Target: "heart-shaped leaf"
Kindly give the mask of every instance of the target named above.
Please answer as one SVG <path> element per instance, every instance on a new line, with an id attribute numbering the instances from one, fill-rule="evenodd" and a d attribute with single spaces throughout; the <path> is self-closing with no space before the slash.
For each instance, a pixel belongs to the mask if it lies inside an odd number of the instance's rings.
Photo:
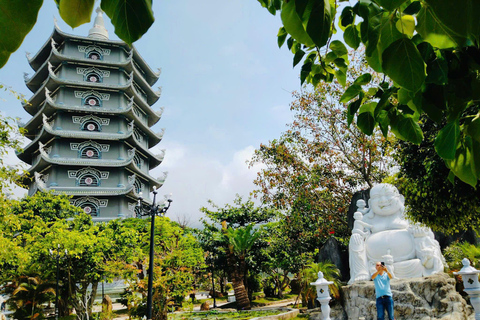
<path id="1" fill-rule="evenodd" d="M 421 87 L 426 77 L 426 69 L 425 64 L 418 50 L 411 40 L 406 38 L 395 40 L 387 49 L 385 49 L 382 55 L 382 67 L 384 72 L 394 81 L 402 87 L 410 91 L 415 92 Z"/>
<path id="2" fill-rule="evenodd" d="M 152 0 L 101 0 L 101 8 L 110 18 L 112 23 L 115 27 L 115 34 L 121 39 L 130 45 L 137 40 L 144 34 L 145 34 L 153 23 L 154 19 L 152 8 Z"/>
<path id="3" fill-rule="evenodd" d="M 29 0 L 27 5 L 25 1 L 17 0 L 10 0 L 8 1 L 2 1 L 0 8 L 0 68 L 4 66 L 8 60 L 11 54 L 17 50 L 26 36 L 34 26 L 36 22 L 39 10 L 44 0 Z"/>
<path id="4" fill-rule="evenodd" d="M 451 160 L 455 158 L 457 147 L 460 137 L 460 128 L 458 120 L 449 123 L 444 127 L 440 131 L 435 140 L 435 149 L 438 155 L 444 159 Z"/>
<path id="5" fill-rule="evenodd" d="M 89 22 L 92 14 L 95 0 L 59 0 L 59 12 L 61 17 L 67 24 L 73 28 L 75 28 L 85 23 Z"/>

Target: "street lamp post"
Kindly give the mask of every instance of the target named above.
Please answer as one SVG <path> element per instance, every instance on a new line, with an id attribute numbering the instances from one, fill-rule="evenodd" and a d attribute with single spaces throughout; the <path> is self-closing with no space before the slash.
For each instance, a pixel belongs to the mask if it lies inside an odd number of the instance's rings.
<path id="1" fill-rule="evenodd" d="M 212 265 L 211 265 L 212 283 L 212 290 L 213 304 L 213 308 L 217 308 L 216 301 L 215 283 L 214 280 L 214 256 L 215 255 L 211 254 L 211 261 Z"/>
<path id="2" fill-rule="evenodd" d="M 58 304 L 59 284 L 59 260 L 61 255 L 60 254 L 60 244 L 57 245 L 57 250 L 54 252 L 51 248 L 49 251 L 50 255 L 56 259 L 56 285 L 55 294 L 56 292 L 55 299 L 55 320 L 58 320 Z M 66 256 L 68 252 L 66 248 L 65 251 L 65 256 Z"/>
<path id="3" fill-rule="evenodd" d="M 137 217 L 144 216 L 151 216 L 150 244 L 149 257 L 148 284 L 147 307 L 147 319 L 150 320 L 152 319 L 152 303 L 153 295 L 152 297 L 153 281 L 153 269 L 154 251 L 155 217 L 156 215 L 160 216 L 164 216 L 167 211 L 170 207 L 171 203 L 173 200 L 169 197 L 166 202 L 162 206 L 156 204 L 156 196 L 158 192 L 156 188 L 157 187 L 153 187 L 153 200 L 151 205 L 142 205 L 142 194 L 140 191 L 137 207 Z"/>

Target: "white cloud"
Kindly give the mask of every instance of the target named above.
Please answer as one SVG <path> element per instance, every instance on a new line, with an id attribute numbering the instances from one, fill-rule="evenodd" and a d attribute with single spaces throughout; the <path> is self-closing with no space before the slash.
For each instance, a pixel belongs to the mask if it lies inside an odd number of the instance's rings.
<path id="1" fill-rule="evenodd" d="M 246 163 L 252 156 L 255 149 L 251 145 L 233 153 L 227 163 L 222 163 L 214 158 L 197 154 L 192 149 L 177 144 L 166 146 L 167 150 L 164 163 L 151 172 L 154 177 L 157 170 L 170 172 L 164 185 L 160 190 L 160 194 L 167 194 L 172 193 L 173 197 L 172 207 L 167 214 L 173 221 L 186 216 L 190 221 L 190 226 L 196 227 L 200 226 L 199 220 L 204 215 L 198 210 L 202 207 L 209 205 L 207 201 L 211 200 L 218 205 L 222 206 L 227 203 L 231 204 L 237 194 L 247 197 L 254 188 L 253 181 L 261 166 L 257 165 L 250 169 Z"/>

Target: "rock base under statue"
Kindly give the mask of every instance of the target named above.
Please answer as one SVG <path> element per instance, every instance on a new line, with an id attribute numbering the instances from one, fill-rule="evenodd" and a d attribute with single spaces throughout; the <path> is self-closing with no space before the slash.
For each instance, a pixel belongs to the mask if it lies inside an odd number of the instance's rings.
<path id="1" fill-rule="evenodd" d="M 455 289 L 455 280 L 444 273 L 442 273 L 422 278 L 415 278 L 391 281 L 391 286 L 394 302 L 395 320 L 474 320 L 474 314 L 473 310 Z M 363 282 L 357 282 L 351 285 L 342 287 L 343 291 L 343 307 L 339 305 L 332 308 L 330 315 L 332 320 L 357 320 L 361 319 L 370 320 L 376 320 L 375 291 L 373 281 L 367 281 Z M 322 320 L 321 313 L 313 312 L 309 316 L 310 320 Z"/>

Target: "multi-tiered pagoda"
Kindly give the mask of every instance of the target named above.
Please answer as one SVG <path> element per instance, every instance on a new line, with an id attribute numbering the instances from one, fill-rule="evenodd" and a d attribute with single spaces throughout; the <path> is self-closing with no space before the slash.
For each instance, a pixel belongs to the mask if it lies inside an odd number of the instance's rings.
<path id="1" fill-rule="evenodd" d="M 149 171 L 159 165 L 164 156 L 152 154 L 149 150 L 160 142 L 163 133 L 156 133 L 150 128 L 160 120 L 161 112 L 154 112 L 151 107 L 159 98 L 161 92 L 151 89 L 160 76 L 150 68 L 135 49 L 123 42 L 109 40 L 103 21 L 102 12 L 97 8 L 97 16 L 87 38 L 64 33 L 56 25 L 49 39 L 34 57 L 28 57 L 29 63 L 35 72 L 31 77 L 26 76 L 26 85 L 34 94 L 23 107 L 33 118 L 24 126 L 31 141 L 17 157 L 30 165 L 29 196 L 39 191 L 72 195 L 72 203 L 91 215 L 97 221 L 134 216 L 135 208 L 139 193 L 143 191 L 144 201 L 149 202 L 148 193 L 154 187 L 160 187 L 163 182 L 150 176 Z"/>

